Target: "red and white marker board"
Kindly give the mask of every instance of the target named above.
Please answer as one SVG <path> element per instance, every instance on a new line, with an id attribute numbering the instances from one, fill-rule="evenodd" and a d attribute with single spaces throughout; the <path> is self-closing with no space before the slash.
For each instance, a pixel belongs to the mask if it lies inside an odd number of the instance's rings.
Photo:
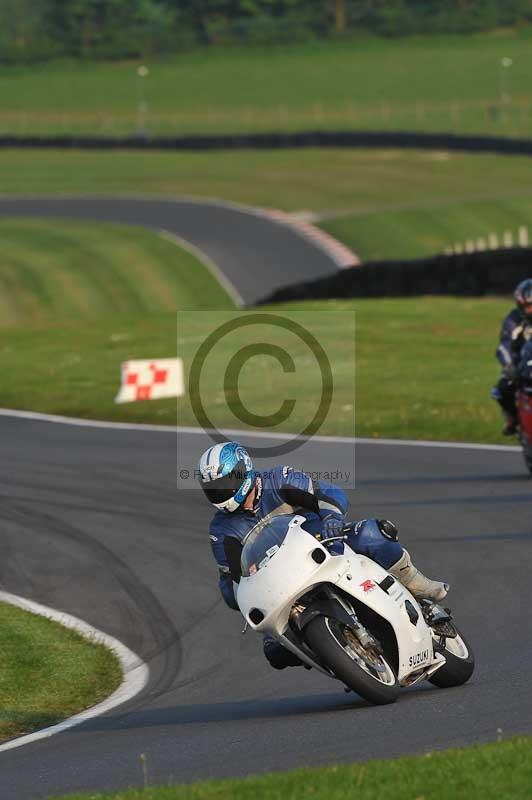
<path id="1" fill-rule="evenodd" d="M 170 359 L 134 360 L 123 362 L 121 366 L 122 374 L 122 381 L 120 391 L 115 399 L 115 403 L 122 403 L 181 396 L 185 395 L 183 363 L 181 358 L 174 358 Z"/>

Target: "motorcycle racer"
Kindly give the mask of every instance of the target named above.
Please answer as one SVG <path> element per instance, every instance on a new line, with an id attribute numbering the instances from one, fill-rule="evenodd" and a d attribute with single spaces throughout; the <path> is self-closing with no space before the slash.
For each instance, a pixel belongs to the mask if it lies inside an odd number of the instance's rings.
<path id="1" fill-rule="evenodd" d="M 498 382 L 492 391 L 492 396 L 502 408 L 504 419 L 503 435 L 508 436 L 515 434 L 517 429 L 517 412 L 515 399 L 516 391 L 516 381 L 521 351 L 525 343 L 532 338 L 532 279 L 525 279 L 519 283 L 515 290 L 514 295 L 516 306 L 504 319 L 501 328 L 499 344 L 496 351 L 496 356 L 502 367 L 502 373 Z"/>
<path id="2" fill-rule="evenodd" d="M 259 521 L 276 514 L 299 513 L 306 517 L 308 530 L 319 538 L 325 539 L 342 536 L 349 499 L 340 487 L 309 477 L 306 473 L 287 466 L 278 466 L 260 473 L 254 470 L 252 461 L 246 449 L 237 442 L 225 442 L 211 447 L 202 454 L 198 468 L 199 482 L 207 498 L 217 509 L 210 525 L 210 536 L 212 551 L 219 568 L 219 587 L 225 602 L 230 608 L 238 610 L 234 589 L 240 578 L 240 555 L 247 535 Z M 447 595 L 448 584 L 429 580 L 412 564 L 409 553 L 399 544 L 397 528 L 388 520 L 369 519 L 360 521 L 348 535 L 347 542 L 352 549 L 371 558 L 391 573 L 416 596 L 440 601 Z M 274 640 L 266 637 L 264 641 L 264 652 L 271 665 L 277 669 L 300 664 L 299 659 Z M 343 543 L 339 541 L 330 544 L 338 552 L 343 552 Z"/>

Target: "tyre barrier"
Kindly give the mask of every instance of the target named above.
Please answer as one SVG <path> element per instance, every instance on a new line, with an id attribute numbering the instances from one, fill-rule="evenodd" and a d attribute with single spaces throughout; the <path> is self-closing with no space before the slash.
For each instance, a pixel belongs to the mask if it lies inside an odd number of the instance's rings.
<path id="1" fill-rule="evenodd" d="M 404 297 L 426 295 L 451 295 L 460 296 L 507 295 L 512 293 L 519 281 L 532 276 L 532 248 L 516 248 L 449 255 L 438 255 L 427 259 L 371 262 L 348 269 L 344 269 L 333 275 L 282 287 L 260 301 L 259 304 L 314 299 L 336 299 L 358 297 Z"/>
<path id="2" fill-rule="evenodd" d="M 0 135 L 0 148 L 82 149 L 89 150 L 110 150 L 123 149 L 146 150 L 172 150 L 197 151 L 234 149 L 342 148 L 385 148 L 438 150 L 472 152 L 487 152 L 531 156 L 532 152 L 532 139 L 523 139 L 475 135 L 458 135 L 450 133 L 425 133 L 404 131 L 390 132 L 368 131 L 318 131 L 233 134 L 189 135 L 172 137 L 137 135 L 119 137 L 80 135 L 25 136 L 13 135 Z"/>

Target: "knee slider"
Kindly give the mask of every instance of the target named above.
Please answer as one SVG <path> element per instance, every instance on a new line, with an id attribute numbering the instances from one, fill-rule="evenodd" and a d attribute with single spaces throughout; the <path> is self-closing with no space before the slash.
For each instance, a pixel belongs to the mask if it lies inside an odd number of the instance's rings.
<path id="1" fill-rule="evenodd" d="M 377 520 L 378 527 L 383 537 L 391 541 L 398 542 L 398 530 L 394 523 L 389 520 L 383 519 L 381 520 Z"/>

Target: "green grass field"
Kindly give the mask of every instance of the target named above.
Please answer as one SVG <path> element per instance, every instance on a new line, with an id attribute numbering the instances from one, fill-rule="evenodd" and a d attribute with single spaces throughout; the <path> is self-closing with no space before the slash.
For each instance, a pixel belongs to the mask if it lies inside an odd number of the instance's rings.
<path id="1" fill-rule="evenodd" d="M 364 258 L 418 257 L 443 251 L 447 246 L 495 233 L 501 238 L 505 230 L 511 230 L 515 238 L 520 224 L 532 228 L 532 188 L 529 179 L 532 161 L 523 157 L 389 150 L 322 150 L 208 153 L 93 153 L 70 151 L 38 152 L 0 151 L 0 193 L 139 193 L 219 198 L 264 207 L 277 207 L 290 212 L 305 210 L 312 212 L 321 226 L 349 245 Z M 159 241 L 157 257 L 166 259 L 171 245 Z M 112 243 L 106 240 L 97 250 L 105 262 L 104 250 Z M 192 297 L 204 296 L 194 286 Z M 39 261 L 47 255 L 39 253 Z"/>
<path id="2" fill-rule="evenodd" d="M 177 134 L 190 132 L 316 129 L 404 129 L 477 132 L 506 135 L 530 135 L 532 128 L 532 103 L 530 53 L 532 27 L 473 35 L 416 37 L 392 40 L 364 37 L 336 42 L 316 42 L 304 45 L 263 48 L 236 47 L 201 50 L 147 63 L 151 72 L 142 85 L 148 106 L 147 129 L 153 133 Z M 110 134 L 132 133 L 138 128 L 137 110 L 140 89 L 136 63 L 59 62 L 35 67 L 4 67 L 0 76 L 0 133 L 84 132 Z M 502 57 L 513 59 L 512 67 L 502 70 Z M 501 104 L 501 93 L 509 98 Z"/>
<path id="3" fill-rule="evenodd" d="M 121 684 L 122 676 L 119 661 L 113 653 L 101 644 L 92 643 L 78 634 L 48 619 L 28 613 L 5 603 L 0 603 L 0 741 L 51 725 L 97 703 L 112 693 Z"/>
<path id="4" fill-rule="evenodd" d="M 528 220 L 531 206 L 530 161 L 524 158 L 389 151 L 316 151 L 212 154 L 42 153 L 0 152 L 0 191 L 141 192 L 175 195 L 218 196 L 232 200 L 293 210 L 308 208 L 326 217 L 324 225 L 368 257 L 426 254 L 464 236 L 486 235 L 488 228 L 514 228 Z M 2 365 L 11 378 L 0 390 L 0 405 L 88 417 L 173 424 L 177 416 L 174 401 L 114 406 L 121 360 L 175 356 L 176 318 L 173 309 L 200 308 L 230 308 L 230 301 L 202 266 L 154 233 L 115 226 L 3 220 L 0 224 L 5 253 L 0 272 L 5 298 L 3 317 L 12 327 L 0 329 Z M 498 371 L 493 355 L 500 321 L 511 305 L 504 299 L 423 298 L 407 300 L 367 300 L 320 304 L 316 308 L 357 310 L 357 435 L 499 441 L 499 411 L 488 395 Z M 353 434 L 352 413 L 331 415 L 321 433 Z M 215 418 L 217 423 L 241 427 L 216 398 Z M 258 386 L 250 386 L 249 405 L 258 400 L 257 413 L 270 409 Z M 338 356 L 338 339 L 333 328 L 323 331 L 324 342 Z M 179 422 L 195 424 L 190 408 L 184 400 L 179 406 Z M 352 391 L 340 381 L 340 398 L 345 406 L 352 404 Z M 200 337 L 202 322 L 191 323 L 191 342 L 196 326 Z M 313 306 L 304 305 L 303 312 L 314 318 Z M 184 342 L 182 351 L 186 361 L 190 355 Z M 291 431 L 299 419 L 284 424 Z"/>
<path id="5" fill-rule="evenodd" d="M 503 299 L 473 298 L 421 297 L 410 299 L 359 300 L 297 303 L 281 306 L 261 307 L 261 311 L 280 313 L 318 331 L 318 338 L 331 362 L 336 386 L 333 405 L 320 433 L 333 435 L 460 440 L 500 442 L 500 411 L 488 394 L 498 372 L 494 358 L 499 322 L 510 304 Z M 293 396 L 293 379 L 257 361 L 259 368 L 241 372 L 240 389 L 244 405 L 260 414 L 272 413 L 279 405 L 279 397 Z M 230 337 L 226 344 L 220 343 L 214 363 L 205 362 L 205 396 L 209 397 L 212 420 L 218 427 L 247 428 L 228 410 L 219 373 L 232 356 Z M 316 407 L 317 374 L 309 367 L 309 371 L 298 369 L 297 382 L 299 400 L 291 417 L 276 430 L 299 431 Z M 187 369 L 206 328 L 201 314 L 196 322 L 187 315 L 187 338 L 177 340 Z M 353 422 L 353 381 L 344 314 L 354 311 L 356 319 L 356 426 Z M 187 398 L 178 403 L 179 424 L 197 424 Z M 267 376 L 264 384 L 257 383 L 257 373 Z M 330 312 L 320 321 L 320 313 L 324 311 Z"/>
<path id="6" fill-rule="evenodd" d="M 0 238 L 2 242 L 2 254 L 0 262 L 0 325 L 30 325 L 61 320 L 87 320 L 106 315 L 125 313 L 143 315 L 162 310 L 209 308 L 233 308 L 233 303 L 204 265 L 180 247 L 152 232 L 118 225 L 7 219 L 0 219 Z"/>
<path id="7" fill-rule="evenodd" d="M 201 278 L 210 288 L 210 300 L 202 308 L 230 308 L 229 300 L 200 265 L 184 260 L 180 250 L 152 233 L 119 226 L 4 220 L 0 226 L 9 259 L 0 269 L 5 308 L 10 310 L 9 324 L 0 325 L 0 349 L 3 371 L 11 377 L 0 387 L 0 406 L 93 418 L 173 424 L 177 419 L 174 399 L 115 406 L 121 362 L 133 358 L 170 357 L 176 355 L 177 319 L 174 309 L 189 310 L 177 346 L 187 369 L 200 341 L 204 338 L 206 321 L 201 311 L 192 311 L 189 290 Z M 319 339 L 334 367 L 336 385 L 334 405 L 320 432 L 329 434 L 499 441 L 498 411 L 488 393 L 498 371 L 492 356 L 499 322 L 509 304 L 501 299 L 418 298 L 409 300 L 369 300 L 298 304 L 270 309 L 318 330 Z M 287 377 L 269 363 L 257 363 L 241 373 L 241 389 L 244 405 L 257 414 L 272 413 L 278 405 L 278 397 L 294 388 Z M 228 339 L 206 371 L 203 389 L 215 425 L 245 428 L 229 410 L 219 381 L 234 347 Z M 316 374 L 298 371 L 298 395 L 303 399 L 279 430 L 299 430 L 310 417 L 314 402 Z M 356 313 L 357 392 L 356 399 L 356 432 L 353 422 L 352 364 L 349 360 L 343 313 Z M 197 424 L 188 398 L 181 399 L 176 411 L 179 424 Z M 135 285 L 123 271 L 123 264 L 135 265 Z M 104 266 L 98 264 L 101 246 L 105 251 Z M 257 374 L 268 375 L 266 381 L 257 381 Z"/>
<path id="8" fill-rule="evenodd" d="M 519 227 L 524 226 L 528 231 L 528 237 L 532 241 L 532 197 L 524 197 L 442 205 L 431 208 L 419 208 L 368 214 L 364 213 L 335 217 L 319 222 L 321 227 L 356 251 L 363 260 L 370 260 L 425 257 L 444 252 L 447 247 L 458 245 L 464 248 L 466 241 L 476 244 L 480 238 L 487 248 L 490 235 L 496 235 L 499 246 L 503 246 L 505 232 L 511 232 L 513 244 L 517 244 Z"/>
<path id="9" fill-rule="evenodd" d="M 216 197 L 235 202 L 294 211 L 307 209 L 325 216 L 434 208 L 467 202 L 532 198 L 531 178 L 532 160 L 525 157 L 391 150 L 311 150 L 218 152 L 210 153 L 139 153 L 124 151 L 108 153 L 69 151 L 43 151 L 0 150 L 0 193 L 74 193 L 89 194 L 116 193 L 135 194 L 139 193 L 177 196 Z"/>
<path id="10" fill-rule="evenodd" d="M 256 776 L 238 780 L 217 780 L 205 781 L 187 786 L 161 787 L 148 787 L 144 790 L 127 790 L 111 793 L 71 794 L 67 800 L 277 800 L 281 797 L 287 800 L 343 800 L 354 797 L 358 800 L 379 800 L 390 795 L 396 800 L 529 800 L 532 784 L 532 741 L 528 738 L 522 737 L 503 742 L 464 749 L 430 753 L 421 756 L 340 766 L 301 769 L 293 772 Z"/>

